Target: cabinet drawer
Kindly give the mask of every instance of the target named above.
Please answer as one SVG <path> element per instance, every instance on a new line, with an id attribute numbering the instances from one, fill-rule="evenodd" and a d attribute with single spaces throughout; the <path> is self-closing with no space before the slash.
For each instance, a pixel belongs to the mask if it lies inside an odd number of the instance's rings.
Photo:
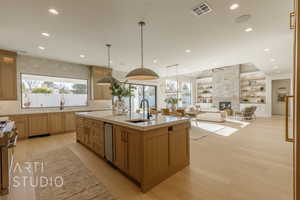
<path id="1" fill-rule="evenodd" d="M 84 126 L 87 127 L 92 127 L 93 125 L 93 120 L 89 119 L 84 119 Z"/>
<path id="2" fill-rule="evenodd" d="M 93 120 L 93 124 L 92 125 L 96 128 L 103 127 L 104 125 L 105 124 L 101 121 L 97 120 Z"/>

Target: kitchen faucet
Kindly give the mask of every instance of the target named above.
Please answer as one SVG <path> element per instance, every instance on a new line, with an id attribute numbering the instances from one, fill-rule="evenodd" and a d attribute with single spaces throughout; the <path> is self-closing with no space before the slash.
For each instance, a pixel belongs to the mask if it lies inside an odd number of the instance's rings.
<path id="1" fill-rule="evenodd" d="M 150 112 L 150 108 L 149 101 L 147 99 L 143 98 L 140 104 L 140 108 L 143 108 L 143 114 L 144 116 L 145 106 L 145 102 L 147 105 L 147 119 L 150 120 L 151 116 Z"/>

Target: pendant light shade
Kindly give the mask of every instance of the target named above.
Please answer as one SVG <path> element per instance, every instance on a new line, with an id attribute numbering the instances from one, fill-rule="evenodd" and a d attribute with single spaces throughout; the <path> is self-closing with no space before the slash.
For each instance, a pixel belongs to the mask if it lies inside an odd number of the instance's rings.
<path id="1" fill-rule="evenodd" d="M 141 21 L 139 24 L 141 28 L 141 67 L 133 70 L 129 72 L 126 76 L 127 79 L 132 80 L 154 80 L 159 78 L 158 74 L 152 70 L 144 67 L 143 58 L 143 26 L 145 26 L 145 22 Z"/>
<path id="2" fill-rule="evenodd" d="M 112 75 L 108 76 L 105 76 L 101 78 L 101 79 L 97 81 L 97 85 L 104 85 L 108 86 L 115 82 L 118 82 L 117 78 L 116 80 Z M 108 49 L 108 68 L 110 68 L 110 49 L 111 45 L 109 44 L 106 45 L 106 46 Z"/>

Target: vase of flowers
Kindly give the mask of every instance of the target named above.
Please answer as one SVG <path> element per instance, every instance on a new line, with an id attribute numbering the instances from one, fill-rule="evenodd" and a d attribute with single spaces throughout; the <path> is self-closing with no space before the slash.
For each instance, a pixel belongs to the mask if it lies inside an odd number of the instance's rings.
<path id="1" fill-rule="evenodd" d="M 165 103 L 166 102 L 168 106 L 170 106 L 172 111 L 175 112 L 177 108 L 177 105 L 180 99 L 172 97 L 169 97 L 165 99 Z"/>
<path id="2" fill-rule="evenodd" d="M 112 96 L 117 98 L 113 100 L 113 112 L 117 115 L 124 115 L 128 113 L 128 106 L 123 98 L 133 96 L 133 91 L 134 87 L 130 86 L 128 87 L 127 88 L 125 83 L 115 82 L 113 82 L 110 88 L 112 92 Z"/>

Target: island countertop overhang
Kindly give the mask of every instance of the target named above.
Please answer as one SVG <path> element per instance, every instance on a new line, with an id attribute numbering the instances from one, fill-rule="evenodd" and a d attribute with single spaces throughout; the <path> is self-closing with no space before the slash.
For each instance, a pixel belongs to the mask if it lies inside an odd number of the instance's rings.
<path id="1" fill-rule="evenodd" d="M 80 117 L 103 121 L 103 122 L 110 123 L 122 126 L 125 126 L 129 128 L 138 130 L 142 131 L 146 131 L 153 130 L 159 128 L 167 127 L 180 124 L 183 123 L 189 123 L 190 119 L 185 117 L 169 116 L 155 115 L 152 117 L 154 118 L 149 121 L 137 123 L 128 122 L 133 119 L 138 119 L 142 118 L 142 115 L 135 114 L 129 115 L 114 115 L 112 111 L 98 111 L 96 112 L 77 112 L 76 115 Z"/>

